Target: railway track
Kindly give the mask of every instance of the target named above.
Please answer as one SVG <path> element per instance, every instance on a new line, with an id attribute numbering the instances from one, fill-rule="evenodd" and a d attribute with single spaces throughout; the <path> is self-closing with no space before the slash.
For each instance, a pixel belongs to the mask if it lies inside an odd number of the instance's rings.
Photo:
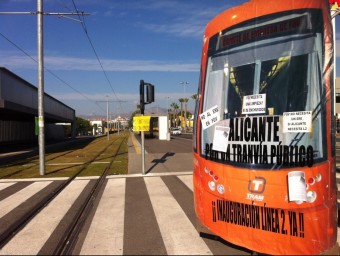
<path id="1" fill-rule="evenodd" d="M 67 143 L 62 143 L 55 145 L 50 149 L 46 151 L 45 164 L 50 170 L 46 170 L 47 177 L 52 176 L 72 176 L 66 173 L 61 171 L 67 169 L 69 174 L 72 166 L 75 172 L 88 162 L 95 163 L 92 159 L 99 153 L 97 149 L 102 149 L 105 144 L 106 148 L 114 144 L 114 141 L 110 141 L 108 145 L 106 138 L 102 137 L 92 141 L 86 140 L 76 141 L 71 144 Z M 28 174 L 29 172 L 33 173 L 32 169 L 35 170 L 39 167 L 38 156 L 34 156 L 26 159 L 18 159 L 18 160 L 6 165 L 0 166 L 0 179 L 17 178 L 34 178 L 34 174 Z M 114 139 L 117 136 L 113 136 Z M 35 175 L 37 175 L 36 171 Z"/>
<path id="2" fill-rule="evenodd" d="M 109 160 L 106 166 L 102 166 L 102 171 L 101 175 L 91 182 L 89 184 L 89 188 L 85 190 L 84 194 L 81 197 L 82 199 L 77 208 L 70 214 L 69 223 L 65 224 L 65 228 L 63 234 L 55 245 L 55 248 L 48 248 L 49 254 L 57 255 L 66 254 L 71 254 L 72 251 L 76 243 L 79 233 L 87 219 L 96 200 L 106 181 L 106 177 L 114 161 L 122 146 L 127 140 L 127 136 L 117 136 L 101 150 L 94 155 L 91 160 L 84 163 L 77 172 L 67 179 L 59 183 L 57 187 L 44 196 L 42 196 L 40 200 L 30 207 L 21 213 L 21 215 L 15 222 L 7 224 L 5 228 L 0 229 L 0 249 L 28 223 L 32 219 L 40 212 L 73 181 L 89 168 L 93 162 L 100 160 L 104 158 Z"/>

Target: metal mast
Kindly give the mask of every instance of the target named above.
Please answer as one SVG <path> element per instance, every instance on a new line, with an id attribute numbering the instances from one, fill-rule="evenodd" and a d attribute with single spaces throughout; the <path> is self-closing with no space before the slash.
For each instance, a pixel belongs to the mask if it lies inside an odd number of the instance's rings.
<path id="1" fill-rule="evenodd" d="M 0 12 L 0 14 L 37 14 L 37 45 L 38 51 L 37 49 L 38 55 L 38 119 L 39 133 L 38 137 L 39 149 L 39 171 L 40 175 L 45 175 L 45 131 L 44 127 L 45 122 L 44 117 L 44 63 L 43 40 L 43 15 L 56 15 L 64 17 L 66 15 L 88 15 L 90 14 L 80 13 L 43 13 L 43 0 L 37 0 L 37 12 Z"/>

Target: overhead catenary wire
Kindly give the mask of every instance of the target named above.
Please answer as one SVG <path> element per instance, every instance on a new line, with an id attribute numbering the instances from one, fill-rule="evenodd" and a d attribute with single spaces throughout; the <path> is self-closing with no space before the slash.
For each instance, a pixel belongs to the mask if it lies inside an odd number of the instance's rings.
<path id="1" fill-rule="evenodd" d="M 122 110 L 123 112 L 122 107 L 120 102 L 124 102 L 120 100 L 119 99 L 110 81 L 101 61 L 97 52 L 88 33 L 88 31 L 85 24 L 84 16 L 84 12 L 80 12 L 76 6 L 74 0 L 72 0 L 73 5 L 76 11 L 74 14 L 78 16 L 78 20 L 82 25 L 82 27 L 88 40 L 95 55 L 101 68 L 106 79 L 113 93 L 120 105 L 121 112 Z M 89 100 L 89 98 L 83 95 L 83 94 L 72 87 L 64 81 L 49 70 L 44 68 L 44 70 L 48 71 L 51 74 L 58 79 L 81 95 Z M 30 56 L 19 47 L 6 37 L 2 35 L 7 40 L 23 52 L 33 60 L 37 62 L 35 59 Z M 57 15 L 60 17 L 64 17 L 62 14 L 64 13 L 45 13 L 45 12 L 41 14 L 48 15 Z M 19 14 L 37 14 L 37 12 L 26 12 L 28 13 L 19 12 Z M 97 106 L 103 111 L 104 111 L 100 106 L 96 103 Z M 1 13 L 4 14 L 10 14 L 8 13 Z M 66 16 L 69 13 L 65 13 Z"/>
<path id="2" fill-rule="evenodd" d="M 67 86 L 86 99 L 93 103 L 98 107 L 104 112 L 106 111 L 96 102 L 97 101 L 92 100 L 88 97 L 82 93 L 78 90 L 73 87 L 61 78 L 55 74 L 50 70 L 44 66 L 44 70 L 45 70 L 54 77 Z M 30 55 L 23 49 L 11 40 L 6 36 L 0 32 L 0 35 L 11 44 L 36 63 L 38 62 L 37 60 Z"/>
<path id="3" fill-rule="evenodd" d="M 87 38 L 96 57 L 101 68 L 108 83 L 113 93 L 120 105 L 121 110 L 122 110 L 121 101 L 116 94 L 114 89 L 110 81 L 104 68 L 95 48 L 89 35 L 86 26 L 84 17 L 78 9 L 74 1 L 75 0 L 72 0 L 73 5 L 75 10 L 78 15 L 79 20 L 81 20 L 81 24 Z"/>

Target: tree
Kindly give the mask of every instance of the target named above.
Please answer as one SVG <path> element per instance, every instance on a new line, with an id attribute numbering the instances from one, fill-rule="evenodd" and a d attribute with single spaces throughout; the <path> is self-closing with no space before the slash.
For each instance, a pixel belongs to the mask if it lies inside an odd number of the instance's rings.
<path id="1" fill-rule="evenodd" d="M 196 101 L 199 99 L 199 95 L 198 94 L 194 94 L 191 96 L 191 100 L 192 98 L 195 102 Z"/>
<path id="2" fill-rule="evenodd" d="M 92 128 L 90 121 L 87 120 L 79 117 L 76 117 L 76 130 L 77 134 L 83 135 L 87 135 L 90 130 L 91 132 Z"/>
<path id="3" fill-rule="evenodd" d="M 132 113 L 131 116 L 131 117 L 129 121 L 129 127 L 132 128 L 133 128 L 133 117 L 138 114 L 140 114 L 140 109 L 138 109 Z M 139 106 L 141 105 L 137 105 L 137 109 L 138 107 Z"/>
<path id="4" fill-rule="evenodd" d="M 188 98 L 184 98 L 183 100 L 185 108 L 184 117 L 184 124 L 185 122 L 184 126 L 184 130 L 186 133 L 187 127 L 187 103 L 189 99 Z"/>
<path id="5" fill-rule="evenodd" d="M 177 111 L 179 107 L 177 103 L 174 102 L 170 104 L 170 106 L 173 110 L 175 114 L 173 115 L 175 115 L 175 119 L 176 121 L 175 126 L 177 126 L 177 117 L 176 119 L 177 115 Z"/>
<path id="6" fill-rule="evenodd" d="M 181 104 L 181 118 L 183 115 L 183 106 L 184 98 L 180 98 L 179 101 Z"/>

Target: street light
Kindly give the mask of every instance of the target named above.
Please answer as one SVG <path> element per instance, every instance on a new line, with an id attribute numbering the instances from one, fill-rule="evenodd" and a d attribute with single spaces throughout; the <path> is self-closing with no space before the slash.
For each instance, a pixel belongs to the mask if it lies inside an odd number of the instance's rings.
<path id="1" fill-rule="evenodd" d="M 169 102 L 170 96 L 168 96 L 164 98 L 168 99 L 167 100 L 167 107 L 166 105 L 167 109 L 167 114 L 169 114 L 169 110 L 170 106 L 169 108 Z"/>
<path id="2" fill-rule="evenodd" d="M 180 82 L 180 85 L 183 85 L 184 89 L 184 97 L 186 92 L 185 90 L 185 87 L 188 86 L 189 86 L 189 82 L 185 81 L 184 82 Z"/>

